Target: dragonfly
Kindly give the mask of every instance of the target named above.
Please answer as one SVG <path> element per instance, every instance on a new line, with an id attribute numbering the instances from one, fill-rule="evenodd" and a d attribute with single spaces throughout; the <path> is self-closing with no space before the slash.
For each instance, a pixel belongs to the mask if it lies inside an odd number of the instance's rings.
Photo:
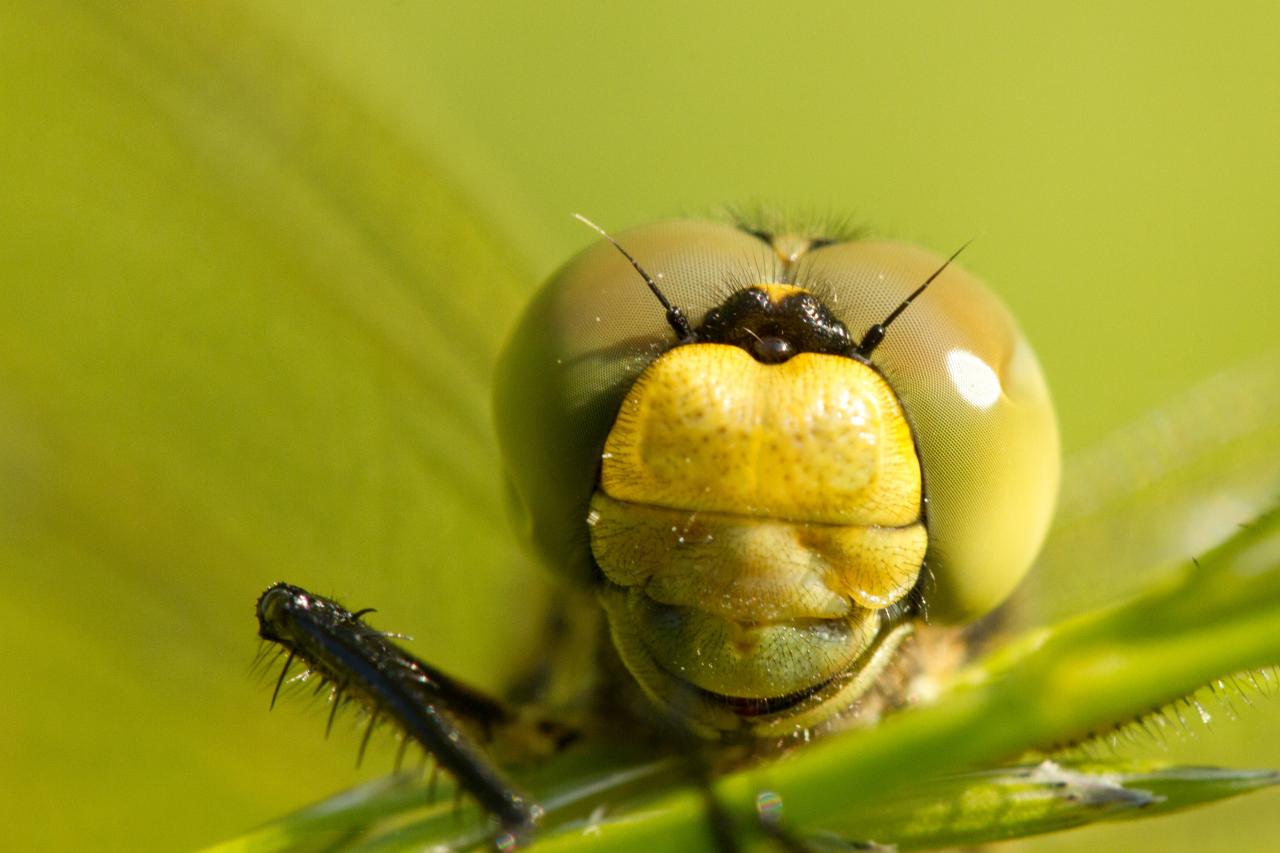
<path id="1" fill-rule="evenodd" d="M 1233 655 L 1193 662 L 1142 690 L 1117 690 L 1109 704 L 973 740 L 976 753 L 943 748 L 935 767 L 917 760 L 895 795 L 892 779 L 906 771 L 863 747 L 881 728 L 913 744 L 947 742 L 968 729 L 945 716 L 963 698 L 1007 711 L 1039 677 L 1087 666 L 1102 646 L 1116 659 L 1114 635 L 1174 603 L 1142 596 L 1155 582 L 1177 576 L 1188 601 L 1274 542 L 1274 523 L 1265 513 L 1280 483 L 1280 372 L 1272 361 L 1221 378 L 1071 462 L 1046 546 L 1023 581 L 1049 524 L 1057 488 L 1057 432 L 1034 355 L 1003 307 L 953 261 L 898 244 L 738 220 L 728 223 L 666 223 L 603 239 L 557 275 L 534 301 L 500 365 L 497 409 L 518 531 L 577 589 L 550 657 L 572 695 L 526 684 L 522 702 L 488 697 L 426 663 L 343 605 L 287 583 L 269 588 L 258 604 L 263 636 L 286 651 L 277 691 L 297 659 L 330 686 L 333 710 L 350 701 L 425 750 L 481 809 L 470 827 L 431 810 L 387 843 L 553 847 L 583 832 L 627 835 L 635 806 L 693 777 L 712 816 L 710 834 L 678 794 L 646 832 L 666 846 L 682 831 L 724 847 L 759 836 L 806 847 L 871 842 L 917 847 L 950 846 L 1043 831 L 1134 810 L 1167 811 L 1275 782 L 1274 774 L 1059 761 L 1063 748 L 1113 736 L 1129 727 L 1183 724 L 1178 702 L 1204 713 L 1193 691 L 1205 683 L 1238 693 L 1270 689 L 1275 651 L 1265 638 Z M 876 479 L 844 503 L 873 504 L 889 515 L 850 520 L 810 501 L 815 485 L 863 478 L 865 460 L 821 457 L 834 446 L 848 452 L 872 428 Z M 990 793 L 1007 813 L 975 831 L 911 823 L 926 802 L 951 802 Z M 836 420 L 796 415 L 785 365 L 798 368 L 829 410 L 822 371 L 855 398 Z M 349 833 L 378 835 L 367 819 L 423 803 L 414 782 L 363 790 Z M 854 529 L 852 570 L 776 573 L 772 568 L 828 557 L 812 530 Z M 755 448 L 735 450 L 734 424 L 753 418 L 749 436 L 782 437 L 777 466 Z M 1099 626 L 1049 628 L 1067 615 L 1130 600 Z M 775 424 L 798 422 L 819 433 L 852 423 L 852 432 L 815 445 Z M 729 422 L 686 416 L 701 398 L 714 398 Z M 621 719 L 644 748 L 609 752 Z M 1139 681 L 1137 660 L 1115 664 L 1117 685 Z M 865 543 L 867 528 L 901 537 L 879 551 Z M 794 469 L 806 472 L 799 493 L 776 487 Z M 538 774 L 568 766 L 578 775 L 547 785 Z M 1031 801 L 1037 807 L 1010 819 L 1007 804 Z M 711 465 L 699 466 L 695 449 L 711 446 Z M 301 832 L 310 819 L 305 812 L 285 824 Z M 724 400 L 746 399 L 751 415 Z"/>

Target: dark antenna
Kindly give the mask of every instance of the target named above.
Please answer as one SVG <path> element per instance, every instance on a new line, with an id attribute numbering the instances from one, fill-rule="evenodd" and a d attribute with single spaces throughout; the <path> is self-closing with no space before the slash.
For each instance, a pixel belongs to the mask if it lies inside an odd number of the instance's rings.
<path id="1" fill-rule="evenodd" d="M 926 289 L 973 241 L 969 240 L 958 249 L 935 271 L 882 321 L 871 327 L 856 348 L 855 353 L 863 358 L 868 358 L 874 350 L 884 339 L 888 326 L 902 314 Z"/>
<path id="2" fill-rule="evenodd" d="M 574 217 L 597 232 L 608 241 L 625 257 L 644 280 L 665 311 L 667 321 L 681 342 L 691 341 L 694 337 L 689 321 L 678 307 L 672 305 L 659 288 L 655 280 L 639 264 L 632 255 L 601 227 L 580 214 L 575 213 Z"/>

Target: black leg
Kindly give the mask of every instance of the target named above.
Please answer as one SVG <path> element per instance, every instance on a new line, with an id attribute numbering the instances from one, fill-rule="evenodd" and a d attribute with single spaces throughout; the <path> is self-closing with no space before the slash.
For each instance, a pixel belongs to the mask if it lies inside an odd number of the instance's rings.
<path id="1" fill-rule="evenodd" d="M 258 600 L 259 635 L 285 648 L 291 661 L 297 659 L 334 686 L 338 699 L 354 698 L 364 703 L 374 719 L 391 719 L 406 737 L 415 741 L 511 834 L 521 837 L 531 833 L 541 815 L 541 808 L 510 784 L 465 732 L 460 723 L 483 734 L 514 720 L 506 706 L 432 668 L 397 646 L 385 634 L 367 625 L 361 617 L 369 611 L 353 613 L 334 601 L 310 593 L 298 587 L 281 583 L 267 589 Z"/>

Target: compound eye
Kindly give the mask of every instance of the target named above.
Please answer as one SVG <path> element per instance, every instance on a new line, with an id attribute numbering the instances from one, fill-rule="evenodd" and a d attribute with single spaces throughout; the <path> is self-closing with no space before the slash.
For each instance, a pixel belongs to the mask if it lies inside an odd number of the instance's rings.
<path id="1" fill-rule="evenodd" d="M 547 566 L 577 583 L 590 583 L 596 572 L 583 523 L 600 465 L 600 453 L 626 391 L 648 365 L 677 342 L 663 310 L 631 263 L 605 240 L 598 240 L 551 278 L 530 303 L 502 354 L 495 377 L 494 417 L 506 465 L 508 496 L 517 530 Z M 681 221 L 651 225 L 613 235 L 655 280 L 664 293 L 696 324 L 730 292 L 754 284 L 778 262 L 772 248 L 746 232 L 726 224 Z M 764 349 L 777 357 L 781 347 L 768 343 Z"/>
<path id="2" fill-rule="evenodd" d="M 1035 354 L 1008 310 L 982 282 L 953 262 L 889 328 L 870 359 L 896 392 L 910 421 L 921 460 L 930 543 L 926 563 L 932 581 L 924 591 L 928 618 L 935 622 L 965 622 L 997 606 L 1029 570 L 1046 532 L 1056 498 L 1060 472 L 1058 428 L 1046 384 Z M 885 317 L 941 264 L 943 256 L 906 244 L 866 240 L 838 244 L 810 253 L 808 274 L 826 286 L 831 303 L 842 306 L 838 317 L 855 334 L 862 334 Z"/>
<path id="3" fill-rule="evenodd" d="M 793 346 L 787 339 L 772 335 L 766 335 L 758 338 L 751 346 L 752 355 L 759 361 L 766 364 L 775 364 L 787 361 L 796 353 Z"/>

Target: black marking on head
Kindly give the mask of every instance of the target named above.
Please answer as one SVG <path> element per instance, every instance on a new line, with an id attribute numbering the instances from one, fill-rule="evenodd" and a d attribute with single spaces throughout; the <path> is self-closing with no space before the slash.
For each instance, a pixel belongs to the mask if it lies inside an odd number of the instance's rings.
<path id="1" fill-rule="evenodd" d="M 697 339 L 702 342 L 721 343 L 741 347 L 762 363 L 773 364 L 784 362 L 802 352 L 833 354 L 848 354 L 854 344 L 846 327 L 812 294 L 801 289 L 775 300 L 764 287 L 752 287 L 737 291 L 720 305 L 708 312 L 697 332 Z"/>

